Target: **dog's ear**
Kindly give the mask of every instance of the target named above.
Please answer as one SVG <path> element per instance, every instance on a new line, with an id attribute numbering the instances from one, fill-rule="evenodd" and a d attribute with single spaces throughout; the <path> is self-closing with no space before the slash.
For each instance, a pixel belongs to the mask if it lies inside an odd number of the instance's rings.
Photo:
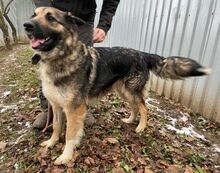
<path id="1" fill-rule="evenodd" d="M 83 20 L 75 16 L 73 16 L 69 11 L 66 15 L 66 20 L 67 22 L 72 24 L 75 25 L 79 26 L 87 23 Z"/>
<path id="2" fill-rule="evenodd" d="M 32 64 L 36 65 L 34 64 L 36 64 L 40 61 L 41 57 L 39 54 L 34 54 L 32 58 Z"/>

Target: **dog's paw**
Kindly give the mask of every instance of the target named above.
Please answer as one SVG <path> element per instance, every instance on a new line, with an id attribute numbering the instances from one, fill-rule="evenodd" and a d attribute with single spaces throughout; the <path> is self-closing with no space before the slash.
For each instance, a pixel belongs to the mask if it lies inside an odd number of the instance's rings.
<path id="1" fill-rule="evenodd" d="M 140 133 L 140 132 L 144 131 L 145 127 L 146 126 L 142 126 L 138 125 L 135 131 L 136 133 Z"/>
<path id="2" fill-rule="evenodd" d="M 40 146 L 48 148 L 52 148 L 56 143 L 58 141 L 54 140 L 48 139 L 50 140 L 45 141 L 40 144 Z"/>
<path id="3" fill-rule="evenodd" d="M 125 123 L 132 123 L 133 121 L 133 119 L 131 118 L 122 118 L 121 120 Z"/>
<path id="4" fill-rule="evenodd" d="M 71 162 L 72 156 L 71 154 L 70 154 L 64 154 L 60 155 L 55 161 L 54 164 L 56 165 L 67 164 L 70 160 Z"/>

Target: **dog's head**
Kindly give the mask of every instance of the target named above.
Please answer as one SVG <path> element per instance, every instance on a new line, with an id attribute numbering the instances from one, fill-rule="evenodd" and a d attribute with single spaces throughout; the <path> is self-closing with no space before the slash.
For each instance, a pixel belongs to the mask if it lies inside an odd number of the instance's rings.
<path id="1" fill-rule="evenodd" d="M 41 8 L 37 8 L 29 21 L 24 23 L 24 27 L 27 35 L 30 40 L 32 48 L 37 50 L 40 51 L 49 51 L 55 48 L 60 42 L 68 37 L 77 37 L 77 33 L 74 31 L 76 28 L 78 26 L 85 23 L 84 21 L 76 17 L 71 15 L 70 13 L 64 12 L 54 8 L 50 7 L 39 7 Z"/>

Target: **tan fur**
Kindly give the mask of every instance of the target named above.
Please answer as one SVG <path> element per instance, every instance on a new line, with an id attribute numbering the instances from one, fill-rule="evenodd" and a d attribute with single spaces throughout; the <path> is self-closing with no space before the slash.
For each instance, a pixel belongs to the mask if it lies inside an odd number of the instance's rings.
<path id="1" fill-rule="evenodd" d="M 80 143 L 80 141 L 83 135 L 83 131 L 84 121 L 86 113 L 86 106 L 83 102 L 78 108 L 74 109 L 72 108 L 72 104 L 70 101 L 69 104 L 68 102 L 64 108 L 64 111 L 66 115 L 67 120 L 66 139 L 66 144 L 64 149 L 63 154 L 56 159 L 55 164 L 60 165 L 60 164 L 64 164 L 68 162 L 72 159 L 73 152 L 73 148 Z"/>

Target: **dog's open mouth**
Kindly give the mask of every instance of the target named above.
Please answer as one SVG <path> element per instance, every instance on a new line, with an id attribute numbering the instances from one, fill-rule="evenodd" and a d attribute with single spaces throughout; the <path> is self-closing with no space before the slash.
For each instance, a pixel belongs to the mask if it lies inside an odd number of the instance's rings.
<path id="1" fill-rule="evenodd" d="M 53 40 L 49 37 L 45 38 L 31 38 L 31 46 L 33 49 L 37 49 L 41 47 L 39 46 L 43 46 L 43 45 L 52 43 Z"/>
<path id="2" fill-rule="evenodd" d="M 52 34 L 49 36 L 42 37 L 37 37 L 32 35 L 30 36 L 29 34 L 30 43 L 31 47 L 36 50 L 43 51 L 48 51 L 54 48 L 56 45 L 59 39 L 59 35 L 57 34 Z"/>

